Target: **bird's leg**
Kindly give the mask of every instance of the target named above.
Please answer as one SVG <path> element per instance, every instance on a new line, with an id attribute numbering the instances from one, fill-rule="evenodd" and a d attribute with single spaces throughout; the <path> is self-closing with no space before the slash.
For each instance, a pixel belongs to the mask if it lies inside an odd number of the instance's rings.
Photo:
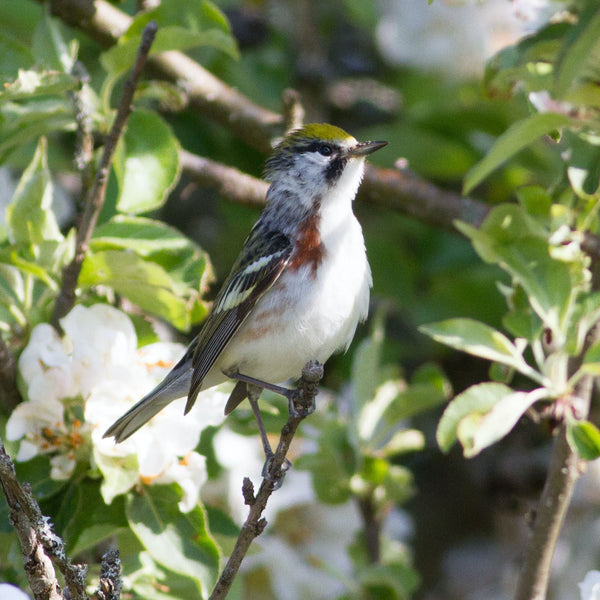
<path id="1" fill-rule="evenodd" d="M 249 388 L 253 386 L 263 389 L 267 389 L 286 398 L 288 401 L 289 414 L 295 417 L 306 416 L 313 413 L 316 407 L 315 396 L 313 393 L 310 406 L 304 406 L 297 401 L 301 399 L 302 392 L 295 388 L 291 389 L 281 386 L 262 381 L 258 379 L 237 372 L 235 373 L 225 373 L 228 377 L 245 382 Z"/>
<path id="2" fill-rule="evenodd" d="M 269 442 L 258 404 L 258 400 L 263 388 L 252 383 L 246 383 L 248 399 L 254 415 L 259 431 L 266 459 L 261 474 L 263 478 L 274 482 L 274 490 L 279 489 L 282 485 L 285 473 L 291 466 L 291 462 L 286 458 L 281 467 L 280 473 L 274 475 L 271 471 L 271 466 L 274 453 Z"/>

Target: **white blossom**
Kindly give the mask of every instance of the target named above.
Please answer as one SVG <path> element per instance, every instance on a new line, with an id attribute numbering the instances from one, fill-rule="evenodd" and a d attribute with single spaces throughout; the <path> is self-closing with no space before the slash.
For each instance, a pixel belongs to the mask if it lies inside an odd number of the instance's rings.
<path id="1" fill-rule="evenodd" d="M 23 591 L 19 588 L 13 585 L 5 583 L 0 583 L 0 598 L 3 600 L 30 600 L 30 597 Z"/>
<path id="2" fill-rule="evenodd" d="M 163 379 L 186 349 L 180 344 L 159 342 L 137 349 L 137 339 L 132 322 L 126 314 L 106 304 L 100 304 L 89 307 L 77 306 L 60 322 L 64 332 L 62 339 L 49 324 L 37 325 L 19 360 L 19 371 L 26 384 L 28 400 L 17 407 L 9 419 L 6 430 L 7 440 L 21 440 L 17 461 L 27 460 L 39 454 L 50 454 L 51 478 L 59 480 L 70 478 L 78 460 L 91 461 L 103 474 L 102 492 L 106 503 L 140 482 L 145 484 L 178 482 L 183 491 L 181 510 L 190 510 L 196 503 L 200 487 L 206 479 L 205 459 L 194 451 L 203 429 L 210 425 L 219 425 L 224 419 L 223 409 L 227 398 L 227 392 L 214 388 L 201 393 L 197 401 L 198 406 L 183 418 L 184 399 L 173 402 L 130 438 L 121 444 L 102 437 L 109 426 Z"/>
<path id="3" fill-rule="evenodd" d="M 579 583 L 580 593 L 581 600 L 600 600 L 600 571 L 596 570 L 591 570 L 585 576 L 583 582 Z"/>

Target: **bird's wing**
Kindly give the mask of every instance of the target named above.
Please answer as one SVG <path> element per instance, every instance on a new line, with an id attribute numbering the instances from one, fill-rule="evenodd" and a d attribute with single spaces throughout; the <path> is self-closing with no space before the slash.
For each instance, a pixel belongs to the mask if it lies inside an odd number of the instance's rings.
<path id="1" fill-rule="evenodd" d="M 213 308 L 202 329 L 191 346 L 194 350 L 192 365 L 193 373 L 185 411 L 186 415 L 193 405 L 204 378 L 236 331 L 245 320 L 256 303 L 261 297 L 275 282 L 283 271 L 291 256 L 293 247 L 289 238 L 281 232 L 268 232 L 260 231 L 255 227 L 248 238 L 240 256 L 234 265 L 231 272 L 214 301 Z"/>

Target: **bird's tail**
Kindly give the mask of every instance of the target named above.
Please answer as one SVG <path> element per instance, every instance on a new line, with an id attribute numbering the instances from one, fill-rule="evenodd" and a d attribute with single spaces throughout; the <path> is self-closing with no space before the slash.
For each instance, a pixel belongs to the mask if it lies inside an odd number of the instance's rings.
<path id="1" fill-rule="evenodd" d="M 162 382 L 108 428 L 103 437 L 114 437 L 117 443 L 121 442 L 128 438 L 171 402 L 188 394 L 191 381 L 191 369 L 185 368 L 177 372 L 176 366 Z"/>

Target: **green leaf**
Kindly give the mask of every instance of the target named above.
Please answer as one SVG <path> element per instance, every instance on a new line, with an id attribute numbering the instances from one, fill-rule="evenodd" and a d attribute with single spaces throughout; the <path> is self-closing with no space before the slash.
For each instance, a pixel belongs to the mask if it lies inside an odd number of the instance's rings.
<path id="1" fill-rule="evenodd" d="M 402 563 L 393 563 L 391 564 L 371 564 L 360 570 L 358 575 L 359 583 L 368 590 L 368 598 L 386 599 L 393 600 L 410 600 L 419 583 L 419 577 L 415 570 Z"/>
<path id="2" fill-rule="evenodd" d="M 207 46 L 215 48 L 237 60 L 239 54 L 236 43 L 230 32 L 227 20 L 214 4 L 205 0 L 170 0 L 151 10 L 136 16 L 129 28 L 118 44 L 102 54 L 100 59 L 104 68 L 112 75 L 123 73 L 134 65 L 143 28 L 153 19 L 158 25 L 158 31 L 151 50 L 151 55 L 172 50 L 183 50 L 200 46 Z"/>
<path id="3" fill-rule="evenodd" d="M 156 263 L 146 261 L 131 252 L 123 251 L 104 251 L 86 256 L 79 279 L 79 285 L 84 289 L 99 285 L 111 287 L 115 292 L 124 296 L 144 310 L 162 317 L 180 329 L 187 329 L 190 325 L 190 317 L 188 311 L 188 301 L 177 292 L 173 281 L 166 271 Z"/>
<path id="4" fill-rule="evenodd" d="M 544 221 L 549 221 L 552 201 L 545 189 L 539 186 L 530 185 L 519 188 L 516 193 L 518 200 L 528 214 L 539 218 Z"/>
<path id="5" fill-rule="evenodd" d="M 110 505 L 114 501 L 116 497 L 129 491 L 139 480 L 139 464 L 136 456 L 132 455 L 127 455 L 123 457 L 117 457 L 109 456 L 98 451 L 95 446 L 93 452 L 95 464 L 103 475 L 100 491 L 103 500 L 106 505 Z"/>
<path id="6" fill-rule="evenodd" d="M 579 370 L 584 373 L 596 377 L 600 376 L 600 342 L 596 342 L 591 346 L 589 347 L 584 356 L 583 362 Z"/>
<path id="7" fill-rule="evenodd" d="M 0 79 L 5 80 L 12 78 L 16 75 L 18 70 L 22 68 L 27 68 L 33 65 L 34 61 L 33 54 L 28 46 L 5 32 L 0 32 Z"/>
<path id="8" fill-rule="evenodd" d="M 219 567 L 219 551 L 207 530 L 203 511 L 198 505 L 188 513 L 181 513 L 178 508 L 180 496 L 172 486 L 155 486 L 144 487 L 141 493 L 130 497 L 126 507 L 126 512 L 131 528 L 139 540 L 155 560 L 172 571 L 195 579 L 200 593 L 204 597 L 216 581 Z"/>
<path id="9" fill-rule="evenodd" d="M 369 403 L 374 398 L 379 381 L 381 364 L 381 356 L 384 339 L 384 316 L 383 312 L 379 312 L 373 322 L 372 328 L 370 336 L 362 341 L 359 345 L 354 354 L 352 365 L 352 383 L 355 397 L 359 408 Z"/>
<path id="10" fill-rule="evenodd" d="M 76 490 L 76 508 L 63 534 L 70 555 L 76 555 L 83 551 L 91 548 L 115 533 L 122 528 L 129 527 L 125 515 L 125 504 L 122 496 L 107 506 L 103 500 L 100 491 L 100 481 L 86 478 L 78 483 Z"/>
<path id="11" fill-rule="evenodd" d="M 161 206 L 177 182 L 179 175 L 179 145 L 169 126 L 154 112 L 139 109 L 130 116 L 127 129 L 118 146 L 114 163 L 114 167 L 119 187 L 119 196 L 117 202 L 118 210 L 129 213 L 147 212 Z"/>
<path id="12" fill-rule="evenodd" d="M 0 129 L 0 161 L 17 148 L 21 147 L 31 140 L 36 140 L 43 136 L 56 131 L 68 131 L 76 129 L 72 108 L 66 99 L 60 98 L 35 98 L 25 103 L 15 103 L 11 101 L 0 103 L 0 121 L 2 125 Z"/>
<path id="13" fill-rule="evenodd" d="M 443 403 L 447 398 L 447 390 L 441 389 L 437 386 L 427 383 L 411 383 L 408 387 L 400 392 L 389 405 L 384 415 L 385 421 L 389 423 L 396 423 L 422 413 Z"/>
<path id="14" fill-rule="evenodd" d="M 468 194 L 493 171 L 519 151 L 542 136 L 565 126 L 569 123 L 569 117 L 556 113 L 537 113 L 513 124 L 498 139 L 485 157 L 468 171 L 464 180 L 463 193 Z"/>
<path id="15" fill-rule="evenodd" d="M 402 429 L 394 433 L 390 439 L 378 452 L 382 457 L 389 458 L 397 455 L 424 450 L 426 441 L 424 435 L 421 431 L 414 429 Z"/>
<path id="16" fill-rule="evenodd" d="M 134 251 L 141 256 L 147 257 L 158 252 L 163 251 L 170 253 L 177 252 L 194 244 L 176 229 L 154 219 L 118 215 L 106 223 L 96 228 L 89 247 L 95 252 L 104 250 L 129 249 Z"/>
<path id="17" fill-rule="evenodd" d="M 51 240 L 60 242 L 63 238 L 51 207 L 53 190 L 50 173 L 47 164 L 45 138 L 40 138 L 34 157 L 23 174 L 6 212 L 6 218 L 11 239 L 14 243 L 28 248 L 38 246 L 44 241 Z"/>
<path id="18" fill-rule="evenodd" d="M 436 341 L 451 347 L 485 359 L 502 363 L 520 370 L 527 366 L 518 348 L 504 335 L 486 324 L 467 318 L 456 318 L 440 322 L 422 326 L 418 329 Z"/>
<path id="19" fill-rule="evenodd" d="M 584 460 L 594 460 L 600 457 L 600 431 L 595 425 L 588 421 L 578 421 L 574 422 L 569 422 L 567 428 L 567 438 L 572 449 L 578 453 Z"/>
<path id="20" fill-rule="evenodd" d="M 480 418 L 487 414 L 498 401 L 514 393 L 512 389 L 501 383 L 488 382 L 472 386 L 454 398 L 443 413 L 437 428 L 436 436 L 439 447 L 444 452 L 448 452 L 451 447 L 458 439 L 458 429 L 462 421 L 467 418 Z"/>
<path id="21" fill-rule="evenodd" d="M 568 179 L 575 193 L 581 198 L 594 200 L 594 196 L 598 193 L 600 173 L 600 147 L 590 143 L 579 135 L 569 132 L 568 139 L 569 152 L 567 161 L 568 165 L 567 170 Z"/>
<path id="22" fill-rule="evenodd" d="M 76 40 L 71 37 L 70 44 L 66 41 L 62 31 L 62 25 L 60 21 L 50 16 L 49 10 L 46 10 L 34 31 L 33 40 L 33 50 L 36 62 L 48 68 L 61 71 L 65 73 L 71 73 L 77 56 L 78 44 Z"/>
<path id="23" fill-rule="evenodd" d="M 554 93 L 556 97 L 561 98 L 575 82 L 583 76 L 590 62 L 597 61 L 600 50 L 600 14 L 595 3 L 590 3 L 579 17 L 579 21 L 566 38 L 556 66 Z"/>
<path id="24" fill-rule="evenodd" d="M 19 69 L 17 78 L 14 82 L 4 84 L 3 90 L 0 91 L 0 102 L 28 99 L 38 96 L 59 94 L 76 89 L 78 85 L 77 81 L 71 76 L 67 74 L 55 71 L 49 71 L 23 70 Z"/>
<path id="25" fill-rule="evenodd" d="M 478 422 L 477 426 L 470 435 L 463 437 L 459 434 L 459 438 L 464 448 L 465 457 L 472 457 L 501 439 L 509 433 L 527 410 L 537 401 L 547 397 L 547 391 L 541 387 L 531 392 L 513 392 L 498 398 L 492 407 Z"/>
<path id="26" fill-rule="evenodd" d="M 457 223 L 457 227 L 470 238 L 476 251 L 486 262 L 497 264 L 508 273 L 523 289 L 532 308 L 543 322 L 545 327 L 550 328 L 558 340 L 564 338 L 567 325 L 578 295 L 588 285 L 589 275 L 585 259 L 569 262 L 552 258 L 546 231 L 518 205 L 501 205 L 493 209 L 481 228 L 477 229 L 464 223 Z"/>
<path id="27" fill-rule="evenodd" d="M 300 456 L 294 463 L 296 468 L 311 471 L 314 490 L 319 500 L 328 504 L 337 504 L 345 502 L 351 497 L 350 480 L 356 469 L 356 463 L 354 449 L 349 445 L 347 425 L 337 422 L 328 422 L 319 439 L 319 446 L 317 452 Z"/>

